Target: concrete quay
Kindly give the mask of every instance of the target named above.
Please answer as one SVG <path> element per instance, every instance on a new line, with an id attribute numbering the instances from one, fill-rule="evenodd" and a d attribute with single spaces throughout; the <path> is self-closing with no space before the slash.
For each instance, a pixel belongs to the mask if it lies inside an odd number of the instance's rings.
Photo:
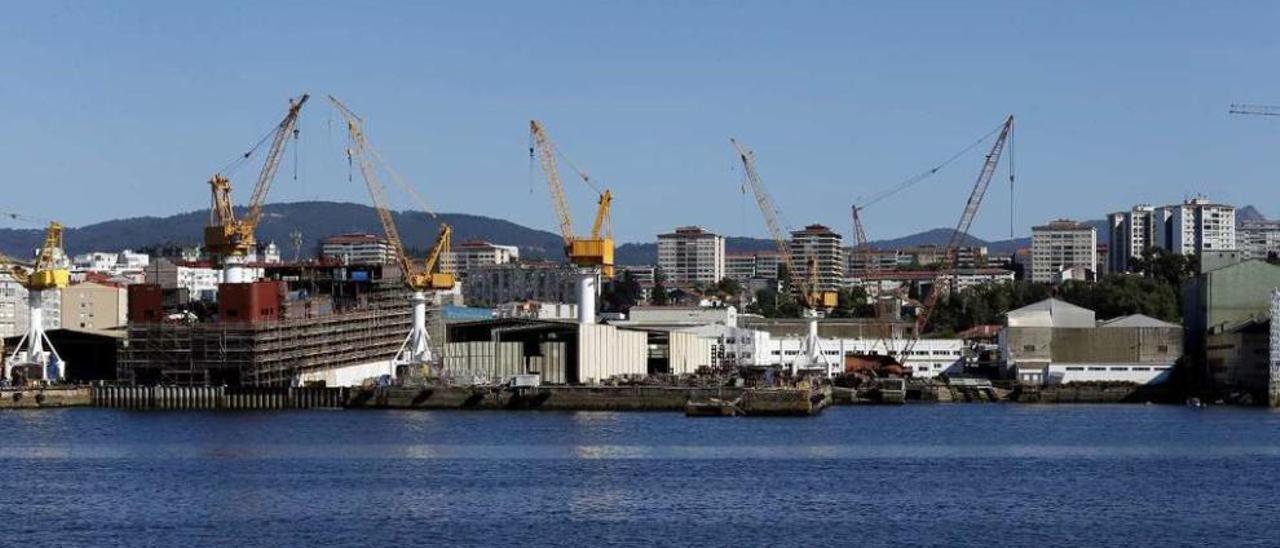
<path id="1" fill-rule="evenodd" d="M 683 411 L 688 402 L 708 399 L 732 400 L 741 398 L 743 411 L 749 415 L 813 415 L 832 402 L 831 389 L 762 389 L 635 386 L 595 387 L 543 387 L 521 390 L 513 390 L 496 387 L 437 387 L 378 387 L 353 389 L 346 407 L 356 409 L 530 409 L 554 411 Z"/>

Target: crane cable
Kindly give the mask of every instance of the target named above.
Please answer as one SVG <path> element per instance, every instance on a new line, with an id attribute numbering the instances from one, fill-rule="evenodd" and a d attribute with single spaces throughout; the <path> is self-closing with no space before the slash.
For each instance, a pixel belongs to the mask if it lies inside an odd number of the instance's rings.
<path id="1" fill-rule="evenodd" d="M 998 133 L 1003 128 L 1002 124 L 963 148 L 934 167 L 911 177 L 899 183 L 881 190 L 864 199 L 859 198 L 860 204 L 855 206 L 860 210 L 885 199 L 930 177 L 956 161 Z"/>

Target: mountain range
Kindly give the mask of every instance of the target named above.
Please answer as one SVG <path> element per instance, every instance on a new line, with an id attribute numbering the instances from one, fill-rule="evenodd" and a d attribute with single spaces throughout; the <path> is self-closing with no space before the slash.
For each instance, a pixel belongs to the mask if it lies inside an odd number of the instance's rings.
<path id="1" fill-rule="evenodd" d="M 259 242 L 275 242 L 286 259 L 292 259 L 291 232 L 300 231 L 303 236 L 299 254 L 304 258 L 314 255 L 322 238 L 352 232 L 382 233 L 374 208 L 353 203 L 310 201 L 267 205 L 257 233 Z M 392 212 L 406 247 L 418 251 L 430 248 L 439 229 L 439 220 L 446 221 L 454 228 L 454 244 L 474 240 L 519 246 L 523 259 L 558 259 L 563 257 L 561 236 L 552 232 L 530 228 L 501 219 L 460 213 L 444 213 L 435 218 L 421 212 Z M 92 251 L 117 251 L 123 249 L 145 249 L 168 245 L 192 246 L 200 243 L 203 228 L 208 222 L 208 209 L 163 217 L 139 217 L 107 221 L 64 230 L 66 250 L 72 255 Z M 26 229 L 0 228 L 0 251 L 15 257 L 28 257 L 43 240 L 43 227 Z M 946 245 L 953 229 L 936 228 L 901 237 L 870 242 L 877 248 L 890 249 L 929 244 Z M 656 264 L 657 243 L 624 243 L 615 248 L 615 261 L 622 265 Z M 992 253 L 1007 253 L 1030 246 L 1030 237 L 988 241 L 967 235 L 965 245 L 986 246 Z M 772 250 L 775 244 L 769 239 L 726 236 L 726 251 L 745 252 Z M 1094 220 L 1085 222 L 1098 228 L 1099 243 L 1110 243 L 1106 220 Z M 1238 209 L 1237 219 L 1266 219 L 1252 205 Z"/>

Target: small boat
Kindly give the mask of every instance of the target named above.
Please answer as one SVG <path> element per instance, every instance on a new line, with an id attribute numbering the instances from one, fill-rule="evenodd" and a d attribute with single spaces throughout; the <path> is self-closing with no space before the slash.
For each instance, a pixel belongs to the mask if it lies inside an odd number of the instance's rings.
<path id="1" fill-rule="evenodd" d="M 686 416 L 691 417 L 735 416 L 745 414 L 737 405 L 740 400 L 727 401 L 717 398 L 710 398 L 705 401 L 690 401 L 686 403 L 685 410 Z"/>

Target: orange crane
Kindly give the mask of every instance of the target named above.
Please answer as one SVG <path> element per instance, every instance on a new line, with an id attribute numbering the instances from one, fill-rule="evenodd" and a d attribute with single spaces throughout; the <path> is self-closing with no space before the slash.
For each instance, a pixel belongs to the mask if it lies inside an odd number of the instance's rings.
<path id="1" fill-rule="evenodd" d="M 585 268 L 598 269 L 604 277 L 609 278 L 614 275 L 614 242 L 611 232 L 611 215 L 612 195 L 610 189 L 599 189 L 587 174 L 575 166 L 563 155 L 537 120 L 530 120 L 531 143 L 530 155 L 537 153 L 552 197 L 552 201 L 565 247 L 565 252 L 571 263 Z M 556 155 L 564 159 L 581 179 L 598 194 L 597 208 L 590 234 L 586 237 L 579 237 L 573 232 L 571 214 L 565 194 L 565 190 L 560 180 Z"/>
<path id="2" fill-rule="evenodd" d="M 961 216 L 946 246 L 942 251 L 939 267 L 935 274 L 929 291 L 915 320 L 915 332 L 898 356 L 908 356 L 918 342 L 943 291 L 944 277 L 952 273 L 958 249 L 969 231 L 1000 160 L 1007 141 L 1012 137 L 1015 118 L 1011 115 L 1006 118 L 990 151 L 986 156 L 981 171 L 967 200 Z"/>
<path id="3" fill-rule="evenodd" d="M 230 179 L 220 171 L 209 180 L 211 191 L 211 203 L 210 220 L 204 231 L 205 251 L 224 266 L 224 282 L 245 282 L 241 266 L 246 256 L 256 246 L 255 231 L 262 217 L 262 210 L 266 197 L 279 166 L 289 136 L 297 138 L 297 122 L 300 109 L 310 96 L 306 93 L 296 99 L 290 99 L 287 113 L 269 134 L 270 143 L 265 160 L 242 219 L 236 218 L 230 195 L 231 187 Z M 264 137 L 250 150 L 231 164 L 238 165 L 249 158 L 268 138 Z"/>
<path id="4" fill-rule="evenodd" d="M 34 263 L 29 266 L 21 265 L 0 253 L 0 266 L 20 285 L 28 291 L 28 329 L 4 362 L 0 375 L 5 379 L 12 379 L 14 368 L 21 367 L 35 370 L 41 380 L 54 381 L 64 378 L 66 365 L 45 332 L 43 323 L 44 297 L 46 290 L 58 290 L 69 286 L 70 276 L 63 244 L 63 225 L 52 221 L 47 224 L 44 240 L 38 251 Z M 12 218 L 20 218 L 14 214 L 6 214 Z"/>
<path id="5" fill-rule="evenodd" d="M 383 158 L 369 143 L 362 129 L 363 120 L 332 95 L 329 100 L 346 119 L 351 145 L 347 150 L 348 158 L 356 160 L 391 249 L 396 256 L 405 284 L 412 292 L 413 321 L 410 332 L 392 360 L 391 375 L 396 376 L 396 367 L 402 365 L 418 366 L 433 365 L 438 361 L 432 350 L 430 337 L 426 324 L 428 293 L 453 289 L 456 283 L 455 275 L 450 272 L 445 259 L 449 252 L 453 229 L 447 223 L 439 222 L 440 232 L 426 259 L 418 263 L 409 257 L 393 218 L 385 193 L 385 187 L 378 178 L 378 167 L 382 167 L 409 193 L 421 202 L 416 192 L 392 170 Z M 439 220 L 435 213 L 428 210 L 428 214 Z"/>

